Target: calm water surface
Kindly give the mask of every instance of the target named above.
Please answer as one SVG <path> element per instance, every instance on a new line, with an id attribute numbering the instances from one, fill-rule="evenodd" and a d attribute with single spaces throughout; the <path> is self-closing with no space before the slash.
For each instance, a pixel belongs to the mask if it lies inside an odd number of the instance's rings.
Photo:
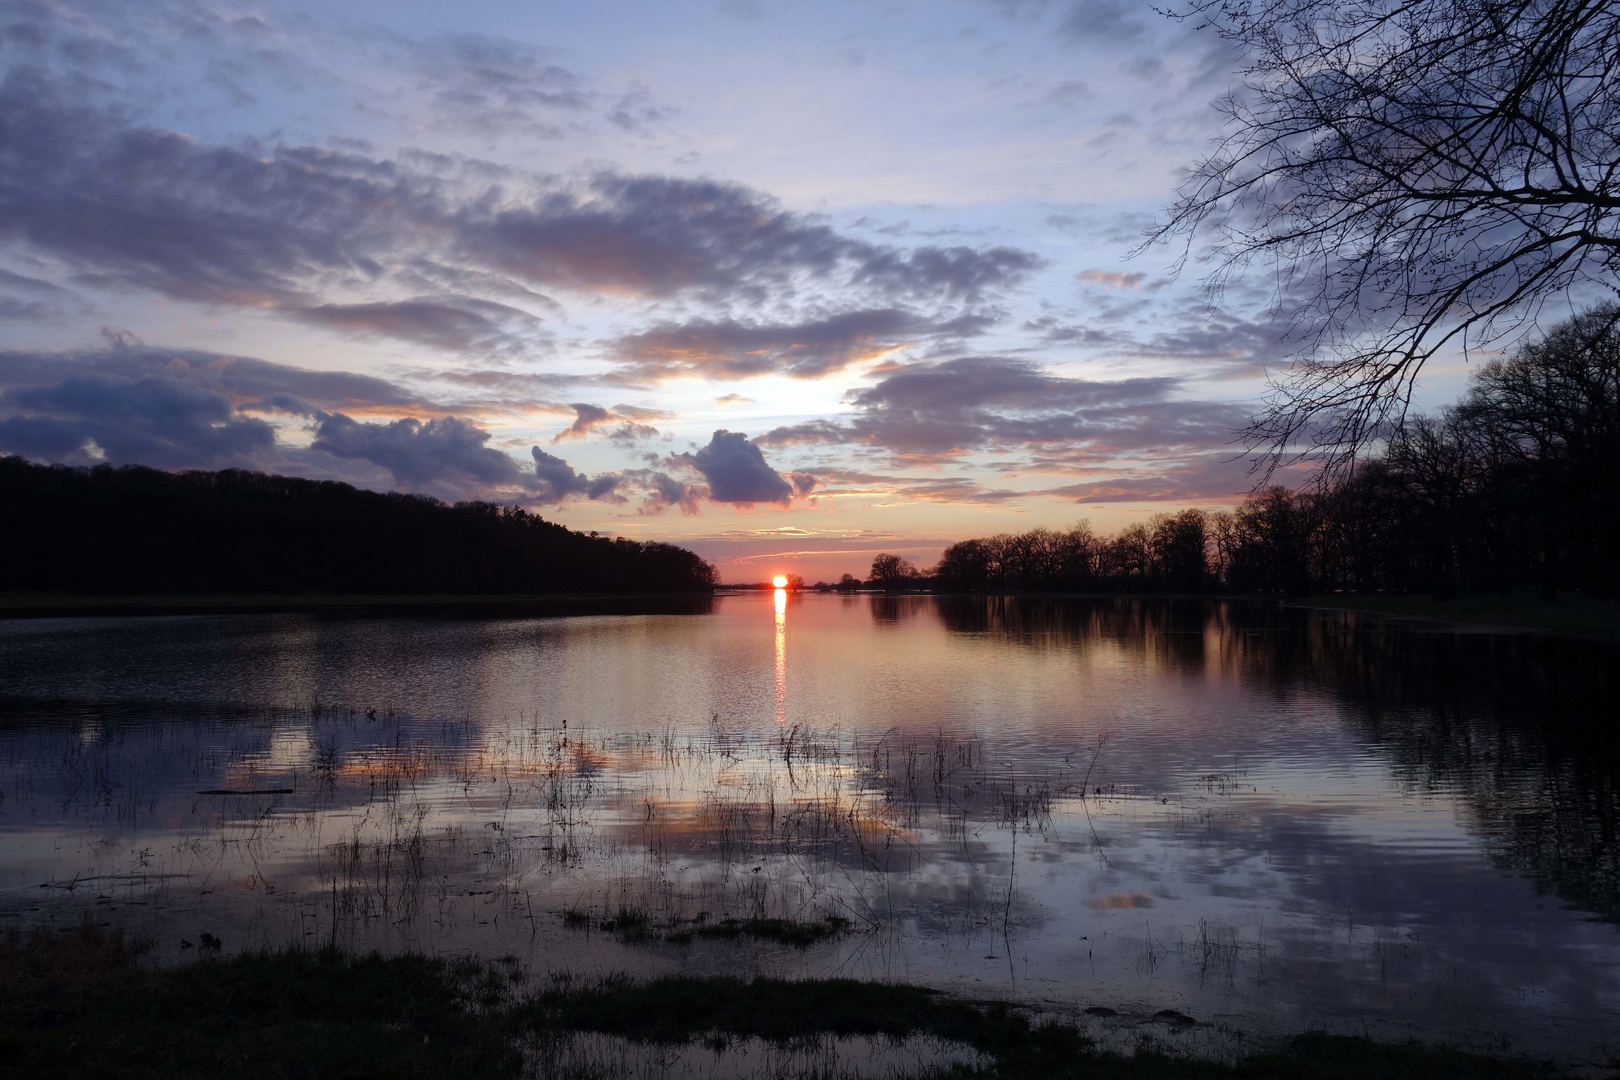
<path id="1" fill-rule="evenodd" d="M 1614 721 L 1615 651 L 1584 643 L 1216 601 L 724 596 L 690 613 L 529 619 L 373 619 L 302 615 L 0 621 L 0 928 L 94 918 L 144 929 L 176 960 L 206 930 L 232 950 L 294 942 L 519 956 L 540 970 L 832 974 L 913 980 L 980 996 L 1119 1012 L 1098 1026 L 1219 1049 L 1309 1028 L 1462 1042 L 1594 1063 L 1620 1052 L 1620 767 Z M 808 947 L 682 934 L 728 916 L 848 921 L 843 934 Z M 647 918 L 651 936 L 632 942 L 600 925 L 623 909 Z M 1165 1008 L 1200 1020 L 1196 1029 L 1144 1022 Z"/>

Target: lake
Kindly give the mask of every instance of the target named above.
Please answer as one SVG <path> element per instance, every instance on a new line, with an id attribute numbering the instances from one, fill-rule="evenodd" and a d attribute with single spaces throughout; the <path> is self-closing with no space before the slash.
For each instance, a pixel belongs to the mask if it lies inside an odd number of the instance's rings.
<path id="1" fill-rule="evenodd" d="M 294 943 L 519 957 L 537 972 L 732 972 L 898 979 L 1073 1012 L 1105 1038 L 1230 1054 L 1303 1029 L 1454 1042 L 1590 1065 L 1620 1053 L 1620 766 L 1613 649 L 1599 644 L 1239 601 L 754 594 L 723 596 L 646 615 L 622 611 L 541 618 L 393 618 L 312 614 L 0 620 L 0 929 L 94 918 L 150 933 L 158 959 L 183 960 L 217 938 L 224 952 Z"/>

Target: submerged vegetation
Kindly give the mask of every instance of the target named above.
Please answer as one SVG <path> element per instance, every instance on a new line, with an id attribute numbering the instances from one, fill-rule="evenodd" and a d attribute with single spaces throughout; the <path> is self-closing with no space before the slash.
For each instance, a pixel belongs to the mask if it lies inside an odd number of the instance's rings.
<path id="1" fill-rule="evenodd" d="M 67 932 L 40 930 L 0 938 L 0 1072 L 28 1077 L 316 1077 L 531 1077 L 605 1080 L 655 1071 L 628 1069 L 612 1045 L 693 1046 L 722 1062 L 738 1043 L 821 1045 L 830 1049 L 805 1076 L 853 1075 L 838 1067 L 837 1040 L 878 1039 L 892 1051 L 886 1076 L 963 1080 L 1096 1078 L 1234 1080 L 1377 1077 L 1383 1080 L 1536 1080 L 1558 1074 L 1532 1061 L 1315 1034 L 1298 1037 L 1282 1048 L 1229 1063 L 1165 1055 L 1147 1031 L 1155 1024 L 1196 1022 L 1178 1015 L 1139 1018 L 1143 1033 L 1133 1055 L 1103 1051 L 1077 1018 L 1038 1015 L 1003 1003 L 968 1001 L 909 985 L 848 980 L 672 976 L 646 981 L 616 978 L 582 982 L 560 976 L 534 987 L 516 961 L 346 955 L 335 948 L 252 953 L 164 968 L 141 964 L 142 943 L 87 921 Z M 910 1064 L 906 1040 L 959 1050 L 949 1064 Z M 616 1040 L 606 1048 L 579 1038 L 592 1034 Z"/>
<path id="2" fill-rule="evenodd" d="M 659 942 L 682 945 L 705 939 L 735 940 L 745 938 L 778 943 L 803 948 L 843 933 L 853 924 L 851 919 L 832 914 L 813 920 L 759 917 L 740 918 L 728 917 L 712 920 L 705 911 L 689 919 L 675 918 L 661 923 L 645 910 L 623 907 L 604 917 L 594 917 L 588 912 L 575 909 L 564 910 L 562 917 L 564 925 L 572 929 L 613 933 L 626 943 Z"/>
<path id="3" fill-rule="evenodd" d="M 0 456 L 0 518 L 28 523 L 28 528 L 0 530 L 0 592 L 132 594 L 315 593 L 358 595 L 712 592 L 715 569 L 686 548 L 579 534 L 521 509 L 473 501 L 449 506 L 427 496 L 363 491 L 345 484 L 231 470 L 174 474 L 140 466 L 77 468 L 32 465 L 20 458 Z"/>

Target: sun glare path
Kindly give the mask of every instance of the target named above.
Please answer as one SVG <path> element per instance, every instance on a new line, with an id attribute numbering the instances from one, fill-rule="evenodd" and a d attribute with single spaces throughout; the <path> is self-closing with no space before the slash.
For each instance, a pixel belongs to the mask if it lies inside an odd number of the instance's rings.
<path id="1" fill-rule="evenodd" d="M 785 589 L 778 587 L 774 594 L 774 621 L 776 712 L 776 719 L 779 724 L 785 724 L 786 668 L 786 627 L 785 620 L 787 595 Z"/>

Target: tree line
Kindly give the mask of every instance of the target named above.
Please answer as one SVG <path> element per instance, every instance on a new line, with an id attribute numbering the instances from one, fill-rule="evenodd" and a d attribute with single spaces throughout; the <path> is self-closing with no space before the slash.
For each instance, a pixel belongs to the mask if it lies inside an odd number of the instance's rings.
<path id="1" fill-rule="evenodd" d="M 713 591 L 715 568 L 683 547 L 582 534 L 516 507 L 469 501 L 452 506 L 423 495 L 363 491 L 346 484 L 235 470 L 170 473 L 141 466 L 78 468 L 36 465 L 15 456 L 0 461 L 0 591 L 95 593 L 252 593 L 425 594 L 660 593 Z"/>
<path id="2" fill-rule="evenodd" d="M 1481 366 L 1461 401 L 1435 415 L 1410 417 L 1387 436 L 1379 453 L 1314 488 L 1292 491 L 1273 486 L 1255 493 L 1231 512 L 1191 509 L 1162 514 L 1105 539 L 1082 523 L 1064 532 L 1047 529 L 961 541 L 947 548 L 937 566 L 925 572 L 890 554 L 873 562 L 871 585 L 893 591 L 925 583 L 955 591 L 1042 591 L 1279 592 L 1296 595 L 1331 591 L 1451 593 L 1528 586 L 1614 594 L 1620 586 L 1620 305 L 1606 303 L 1572 319 L 1511 356 Z"/>

